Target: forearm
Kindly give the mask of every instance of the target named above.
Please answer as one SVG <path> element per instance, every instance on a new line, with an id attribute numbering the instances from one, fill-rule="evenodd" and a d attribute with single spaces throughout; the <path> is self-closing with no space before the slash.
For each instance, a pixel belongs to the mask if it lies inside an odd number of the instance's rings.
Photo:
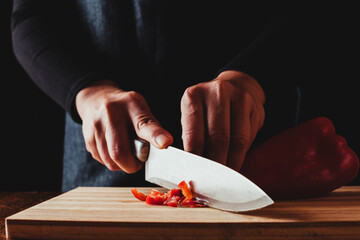
<path id="1" fill-rule="evenodd" d="M 82 87 L 93 81 L 106 78 L 102 73 L 96 70 L 85 50 L 81 48 L 77 38 L 71 34 L 72 32 L 65 21 L 57 11 L 61 11 L 55 5 L 60 3 L 41 0 L 33 1 L 14 0 L 12 19 L 12 35 L 14 52 L 19 62 L 34 82 L 47 94 L 68 112 L 72 113 L 73 116 L 77 116 L 74 107 L 74 100 L 77 93 Z"/>

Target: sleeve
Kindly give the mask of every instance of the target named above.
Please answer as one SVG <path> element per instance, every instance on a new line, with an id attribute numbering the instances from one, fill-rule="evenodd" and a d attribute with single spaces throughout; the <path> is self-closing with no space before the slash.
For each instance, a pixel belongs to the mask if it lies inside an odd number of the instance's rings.
<path id="1" fill-rule="evenodd" d="M 17 59 L 30 77 L 37 85 L 41 89 L 68 112 L 76 122 L 81 122 L 80 118 L 77 113 L 75 106 L 75 99 L 77 92 L 90 82 L 106 78 L 105 74 L 99 70 L 90 51 L 86 48 L 83 40 L 77 32 L 75 28 L 74 19 L 72 19 L 70 1 L 24 0 L 14 0 L 11 21 L 13 50 Z"/>

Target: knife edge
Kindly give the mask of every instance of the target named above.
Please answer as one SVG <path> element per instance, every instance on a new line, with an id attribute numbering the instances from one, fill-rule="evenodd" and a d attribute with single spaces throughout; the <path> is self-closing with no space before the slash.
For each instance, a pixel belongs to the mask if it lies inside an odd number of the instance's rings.
<path id="1" fill-rule="evenodd" d="M 173 147 L 169 147 L 165 149 L 158 149 L 150 144 L 150 150 L 148 158 L 145 164 L 145 179 L 150 182 L 169 189 L 176 188 L 179 183 L 184 180 L 188 182 L 198 200 L 202 201 L 209 206 L 227 211 L 236 212 L 240 212 L 249 211 L 265 207 L 273 203 L 272 199 L 257 186 L 244 176 L 232 169 L 224 165 L 211 160 Z"/>

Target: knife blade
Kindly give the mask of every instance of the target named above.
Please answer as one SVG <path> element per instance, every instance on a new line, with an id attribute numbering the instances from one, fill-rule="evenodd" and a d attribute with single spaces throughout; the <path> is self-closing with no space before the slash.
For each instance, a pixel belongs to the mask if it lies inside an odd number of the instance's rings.
<path id="1" fill-rule="evenodd" d="M 170 146 L 165 149 L 158 149 L 145 141 L 136 139 L 135 142 L 135 154 L 139 160 L 145 162 L 145 180 L 163 187 L 170 189 L 176 188 L 179 183 L 184 180 L 189 184 L 197 199 L 208 206 L 226 211 L 237 212 L 251 211 L 265 207 L 274 203 L 272 199 L 262 190 L 255 184 L 241 174 L 226 166 L 211 160 Z"/>

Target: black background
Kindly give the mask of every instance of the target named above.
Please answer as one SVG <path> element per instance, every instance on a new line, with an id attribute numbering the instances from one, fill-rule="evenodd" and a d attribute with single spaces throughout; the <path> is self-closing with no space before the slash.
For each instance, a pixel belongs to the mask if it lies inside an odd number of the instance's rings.
<path id="1" fill-rule="evenodd" d="M 11 6 L 12 2 L 8 0 L 3 0 L 0 7 L 1 11 L 1 88 L 1 125 L 2 129 L 1 133 L 0 190 L 4 191 L 33 190 L 60 190 L 62 167 L 63 138 L 64 124 L 64 111 L 42 92 L 38 88 L 29 78 L 17 62 L 12 52 L 10 22 Z M 300 116 L 300 122 L 319 116 L 325 116 L 331 119 L 338 133 L 346 138 L 350 147 L 359 155 L 360 149 L 359 79 L 359 36 L 359 19 L 356 15 L 355 6 L 349 5 L 326 5 L 315 8 L 314 13 L 319 15 L 319 21 L 310 29 L 309 47 L 305 50 L 309 52 L 309 58 L 304 59 L 304 72 L 298 73 L 303 80 L 300 86 L 302 97 Z M 360 185 L 359 177 L 350 184 Z"/>
<path id="2" fill-rule="evenodd" d="M 64 127 L 64 111 L 39 89 L 29 78 L 14 57 L 11 45 L 11 39 L 10 18 L 12 1 L 6 0 L 0 2 L 1 16 L 1 77 L 1 99 L 1 125 L 2 129 L 1 133 L 2 145 L 1 143 L 0 176 L 0 190 L 60 190 L 62 167 L 63 135 Z"/>

